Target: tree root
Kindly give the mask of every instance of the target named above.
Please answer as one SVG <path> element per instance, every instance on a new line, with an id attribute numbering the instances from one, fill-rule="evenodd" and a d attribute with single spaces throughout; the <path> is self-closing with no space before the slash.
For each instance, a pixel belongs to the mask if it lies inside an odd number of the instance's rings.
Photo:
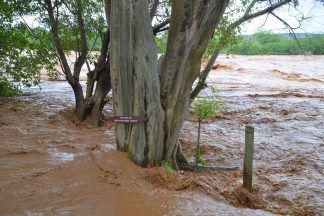
<path id="1" fill-rule="evenodd" d="M 186 163 L 178 163 L 178 166 L 179 170 L 192 171 L 209 170 L 217 170 L 228 171 L 232 171 L 239 170 L 239 167 L 228 167 L 212 166 L 206 166 L 198 165 L 197 168 L 194 164 Z"/>
<path id="2" fill-rule="evenodd" d="M 190 165 L 195 169 L 202 170 L 217 170 L 230 171 L 234 171 L 239 169 L 239 167 L 228 167 L 212 166 L 206 166 L 198 165 L 196 169 L 196 166 L 193 164 Z"/>
<path id="3" fill-rule="evenodd" d="M 195 171 L 195 167 L 192 165 L 188 163 L 178 163 L 178 166 L 179 170 L 192 171 L 190 172 Z"/>
<path id="4" fill-rule="evenodd" d="M 177 164 L 177 168 L 180 170 L 190 171 L 203 170 L 217 170 L 232 171 L 237 170 L 240 168 L 238 167 L 228 167 L 210 166 L 206 166 L 198 165 L 197 168 L 195 164 L 193 164 L 189 163 L 184 156 L 180 145 L 178 145 L 177 153 L 176 158 Z"/>

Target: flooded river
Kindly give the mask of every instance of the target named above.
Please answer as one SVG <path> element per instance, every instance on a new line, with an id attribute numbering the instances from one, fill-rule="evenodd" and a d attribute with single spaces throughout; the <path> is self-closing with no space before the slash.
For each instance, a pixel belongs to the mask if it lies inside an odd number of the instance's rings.
<path id="1" fill-rule="evenodd" d="M 199 173 L 179 172 L 168 173 L 162 168 L 143 169 L 134 165 L 124 153 L 115 151 L 114 125 L 106 122 L 103 128 L 93 129 L 86 123 L 77 123 L 72 114 L 73 94 L 67 82 L 55 82 L 43 81 L 40 87 L 25 89 L 19 97 L 11 99 L 0 98 L 0 215 L 264 215 L 281 214 L 304 215 L 324 215 L 324 172 L 324 56 L 220 56 L 208 80 L 208 85 L 213 85 L 220 89 L 220 96 L 223 100 L 222 111 L 218 117 L 206 120 L 202 127 L 202 156 L 209 165 L 223 166 L 227 167 L 236 166 L 241 167 L 236 171 L 203 171 Z M 252 194 L 242 189 L 242 166 L 244 154 L 244 128 L 247 124 L 255 126 L 254 184 Z M 189 115 L 181 134 L 180 141 L 189 160 L 193 160 L 198 123 Z M 112 114 L 112 106 L 110 102 L 105 108 L 106 117 Z"/>

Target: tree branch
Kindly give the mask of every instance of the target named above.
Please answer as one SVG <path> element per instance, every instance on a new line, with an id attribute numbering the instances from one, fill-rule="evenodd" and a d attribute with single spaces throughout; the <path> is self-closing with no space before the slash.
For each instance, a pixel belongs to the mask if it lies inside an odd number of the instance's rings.
<path id="1" fill-rule="evenodd" d="M 283 0 L 264 9 L 260 11 L 250 14 L 250 12 L 257 1 L 253 0 L 248 7 L 246 12 L 245 12 L 243 16 L 233 23 L 228 26 L 226 30 L 226 34 L 223 34 L 219 39 L 219 41 L 213 52 L 213 54 L 210 58 L 206 66 L 199 74 L 199 80 L 197 84 L 190 94 L 191 100 L 195 99 L 201 90 L 202 90 L 207 86 L 206 84 L 206 80 L 213 64 L 214 64 L 221 50 L 226 43 L 228 39 L 228 37 L 231 33 L 236 28 L 243 23 L 259 16 L 261 16 L 265 14 L 270 13 L 280 7 L 292 1 L 293 0 Z"/>
<path id="2" fill-rule="evenodd" d="M 170 24 L 170 18 L 169 18 L 164 21 L 158 24 L 153 27 L 153 31 L 154 35 L 155 35 L 160 32 L 168 29 L 170 27 L 164 27 Z M 161 30 L 162 29 L 164 30 Z"/>
<path id="3" fill-rule="evenodd" d="M 276 3 L 260 11 L 250 14 L 247 15 L 245 14 L 238 20 L 232 24 L 232 28 L 236 28 L 237 27 L 244 22 L 245 22 L 252 19 L 257 17 L 260 16 L 265 15 L 263 14 L 269 13 L 286 4 L 287 4 L 293 0 L 283 0 L 281 1 Z M 252 9 L 251 7 L 250 11 Z"/>
<path id="4" fill-rule="evenodd" d="M 272 15 L 285 25 L 288 30 L 295 40 L 298 46 L 298 47 L 302 47 L 301 46 L 294 31 L 294 30 L 299 28 L 300 26 L 299 24 L 299 26 L 294 28 L 290 26 L 287 22 L 275 14 L 276 13 L 270 12 L 271 16 Z"/>
<path id="5" fill-rule="evenodd" d="M 42 3 L 44 2 L 41 0 L 37 0 L 38 3 L 47 10 L 48 9 L 46 3 Z"/>
<path id="6" fill-rule="evenodd" d="M 110 33 L 109 28 L 106 32 L 102 41 L 101 53 L 99 59 L 99 63 L 104 63 L 102 62 L 106 61 L 106 60 L 108 53 L 108 49 L 110 41 Z"/>
<path id="7" fill-rule="evenodd" d="M 211 68 L 215 62 L 219 54 L 221 49 L 216 50 L 215 48 L 213 55 L 210 58 L 205 68 L 199 74 L 199 79 L 197 84 L 193 90 L 191 91 L 190 95 L 190 99 L 193 100 L 194 100 L 203 89 L 207 87 L 207 85 L 206 80 L 208 76 L 211 69 Z"/>
<path id="8" fill-rule="evenodd" d="M 74 70 L 73 75 L 76 80 L 79 80 L 79 77 L 82 66 L 84 64 L 87 54 L 88 50 L 86 36 L 85 27 L 83 17 L 83 11 L 82 4 L 81 0 L 76 0 L 77 6 L 77 17 L 79 28 L 80 37 L 81 41 L 81 54 L 78 58 L 74 66 Z"/>
<path id="9" fill-rule="evenodd" d="M 249 5 L 246 10 L 243 16 L 244 17 L 248 16 L 250 13 L 252 9 L 257 1 L 258 0 L 253 0 Z"/>
<path id="10" fill-rule="evenodd" d="M 151 20 L 152 20 L 156 13 L 157 8 L 159 4 L 159 0 L 153 0 L 153 3 L 151 3 L 150 12 L 150 16 Z"/>
<path id="11" fill-rule="evenodd" d="M 110 25 L 110 18 L 111 10 L 110 12 L 111 4 L 111 0 L 105 0 L 104 8 L 105 10 L 106 20 L 109 27 Z"/>
<path id="12" fill-rule="evenodd" d="M 64 1 L 60 1 L 59 3 L 59 1 L 55 1 L 53 7 L 54 8 L 58 7 L 62 4 L 64 4 Z"/>
<path id="13" fill-rule="evenodd" d="M 110 34 L 109 30 L 107 30 L 102 41 L 102 45 L 100 55 L 98 61 L 98 63 L 95 63 L 95 68 L 94 70 L 87 73 L 87 81 L 86 98 L 90 98 L 92 96 L 93 92 L 94 84 L 95 82 L 98 78 L 101 72 L 102 74 L 103 70 L 104 66 L 105 68 L 105 62 L 107 61 L 108 55 L 108 50 L 110 39 Z"/>
<path id="14" fill-rule="evenodd" d="M 59 58 L 62 70 L 66 77 L 66 78 L 71 85 L 74 86 L 76 85 L 76 81 L 73 77 L 64 52 L 59 35 L 58 30 L 57 22 L 54 15 L 54 9 L 52 5 L 51 0 L 45 0 L 46 7 L 45 7 L 48 13 L 49 18 L 50 22 L 51 30 L 53 37 L 54 45 L 57 51 Z"/>
<path id="15" fill-rule="evenodd" d="M 75 13 L 65 1 L 62 1 L 62 5 L 63 3 L 64 5 L 68 10 L 71 14 L 75 15 Z"/>

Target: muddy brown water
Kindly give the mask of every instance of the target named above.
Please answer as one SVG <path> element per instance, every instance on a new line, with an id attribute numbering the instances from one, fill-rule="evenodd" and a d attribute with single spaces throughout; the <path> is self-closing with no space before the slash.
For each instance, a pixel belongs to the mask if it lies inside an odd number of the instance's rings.
<path id="1" fill-rule="evenodd" d="M 275 214 L 308 215 L 324 215 L 324 173 L 324 56 L 221 56 L 208 80 L 209 85 L 213 85 L 220 89 L 220 95 L 223 100 L 223 109 L 218 117 L 206 120 L 202 127 L 202 147 L 203 157 L 208 164 L 220 166 L 240 166 L 238 171 L 203 171 L 199 173 L 179 172 L 168 173 L 162 168 L 143 169 L 133 164 L 124 153 L 115 151 L 114 130 L 113 124 L 105 123 L 104 127 L 93 129 L 86 123 L 79 124 L 72 116 L 73 95 L 67 83 L 43 81 L 40 88 L 24 89 L 20 96 L 12 99 L 0 98 L 0 215 L 268 215 Z M 244 127 L 248 123 L 255 127 L 254 181 L 253 192 L 249 193 L 241 188 L 242 182 L 242 165 L 244 154 Z M 197 127 L 197 123 L 190 114 L 181 133 L 180 141 L 189 160 L 193 161 Z M 105 108 L 105 116 L 112 115 L 112 107 L 109 103 Z"/>

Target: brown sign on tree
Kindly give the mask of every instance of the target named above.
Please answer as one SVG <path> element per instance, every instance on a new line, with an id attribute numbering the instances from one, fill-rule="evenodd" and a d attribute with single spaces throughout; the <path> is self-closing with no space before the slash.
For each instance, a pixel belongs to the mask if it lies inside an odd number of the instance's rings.
<path id="1" fill-rule="evenodd" d="M 136 123 L 148 121 L 147 120 L 145 117 L 141 116 L 112 116 L 108 118 L 108 121 L 110 121 L 118 123 Z"/>

